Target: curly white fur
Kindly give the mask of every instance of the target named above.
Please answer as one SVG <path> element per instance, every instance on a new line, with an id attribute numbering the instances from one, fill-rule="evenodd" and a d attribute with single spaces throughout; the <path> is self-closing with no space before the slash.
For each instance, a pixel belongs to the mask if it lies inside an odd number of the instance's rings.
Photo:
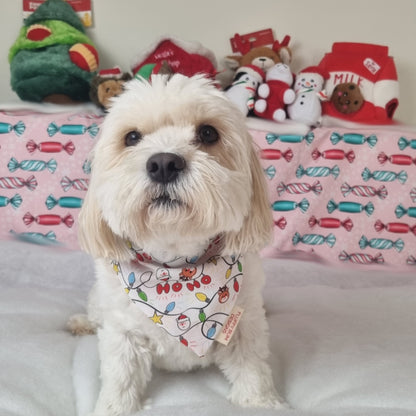
<path id="1" fill-rule="evenodd" d="M 261 297 L 263 274 L 257 252 L 270 236 L 271 220 L 263 175 L 242 115 L 213 84 L 201 76 L 189 78 L 176 74 L 170 78 L 155 75 L 149 83 L 143 80 L 134 80 L 129 83 L 125 92 L 115 100 L 102 128 L 101 136 L 94 150 L 90 185 L 80 216 L 80 237 L 83 247 L 96 258 L 97 282 L 90 296 L 87 321 L 77 316 L 69 324 L 75 332 L 90 332 L 95 325 L 98 333 L 102 385 L 94 416 L 125 415 L 142 408 L 153 365 L 164 369 L 186 371 L 214 363 L 220 367 L 232 386 L 229 396 L 232 402 L 242 406 L 281 407 L 282 402 L 274 388 L 271 371 L 268 365 L 268 329 Z M 131 302 L 114 276 L 109 260 L 126 260 L 132 255 L 126 248 L 126 240 L 159 258 L 199 255 L 211 239 L 220 234 L 224 237 L 224 254 L 245 254 L 244 282 L 237 302 L 245 311 L 230 344 L 225 346 L 216 343 L 202 359 L 163 332 Z M 186 166 L 175 181 L 160 183 L 151 179 L 146 167 L 147 161 L 156 153 L 172 153 L 183 158 Z M 219 141 L 206 145 L 198 136 L 198 127 L 210 125 L 219 133 Z M 125 135 L 132 131 L 139 132 L 141 138 L 135 146 L 125 146 Z M 157 202 L 161 196 L 170 202 Z"/>

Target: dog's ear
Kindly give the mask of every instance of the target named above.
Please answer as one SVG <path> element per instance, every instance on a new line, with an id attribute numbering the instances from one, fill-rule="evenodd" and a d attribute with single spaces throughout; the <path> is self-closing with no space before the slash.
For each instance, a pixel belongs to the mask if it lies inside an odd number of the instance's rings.
<path id="1" fill-rule="evenodd" d="M 79 225 L 78 236 L 81 248 L 91 255 L 95 258 L 119 259 L 126 256 L 123 240 L 112 232 L 110 228 L 103 218 L 94 195 L 90 188 L 87 193 L 82 206 L 79 217 Z"/>
<path id="2" fill-rule="evenodd" d="M 253 144 L 251 148 L 250 160 L 252 187 L 252 193 L 250 210 L 244 221 L 242 229 L 237 233 L 227 236 L 228 240 L 226 244 L 228 249 L 232 252 L 236 253 L 255 252 L 261 250 L 264 246 L 270 242 L 273 223 L 265 176 L 262 168 L 260 164 L 259 157 L 256 149 Z M 253 143 L 251 135 L 247 133 L 249 143 Z"/>

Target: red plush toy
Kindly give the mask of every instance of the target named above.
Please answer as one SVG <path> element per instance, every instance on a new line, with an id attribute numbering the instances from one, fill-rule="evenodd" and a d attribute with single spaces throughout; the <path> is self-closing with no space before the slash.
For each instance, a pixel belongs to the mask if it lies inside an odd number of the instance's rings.
<path id="1" fill-rule="evenodd" d="M 323 103 L 323 114 L 352 121 L 364 123 L 391 123 L 395 111 L 398 105 L 398 93 L 399 87 L 396 69 L 393 58 L 388 55 L 388 50 L 387 46 L 359 43 L 334 43 L 331 52 L 326 54 L 318 66 L 329 74 L 329 78 L 325 85 L 326 90 L 330 100 Z"/>
<path id="2" fill-rule="evenodd" d="M 286 118 L 286 105 L 292 103 L 295 99 L 295 93 L 291 86 L 293 82 L 293 75 L 289 67 L 284 64 L 280 63 L 275 65 L 266 72 L 266 83 L 260 85 L 257 92 L 259 99 L 255 102 L 254 113 L 258 116 L 264 118 L 271 119 L 278 122 L 284 121 Z"/>
<path id="3" fill-rule="evenodd" d="M 166 63 L 171 69 L 173 73 L 180 73 L 187 76 L 191 76 L 196 74 L 201 73 L 213 78 L 217 74 L 216 65 L 217 65 L 214 53 L 197 42 L 190 42 L 170 37 L 164 37 L 156 42 L 138 55 L 135 60 L 132 66 L 132 71 L 134 75 L 142 71 L 146 77 L 152 72 L 152 68 L 158 68 L 161 64 Z"/>

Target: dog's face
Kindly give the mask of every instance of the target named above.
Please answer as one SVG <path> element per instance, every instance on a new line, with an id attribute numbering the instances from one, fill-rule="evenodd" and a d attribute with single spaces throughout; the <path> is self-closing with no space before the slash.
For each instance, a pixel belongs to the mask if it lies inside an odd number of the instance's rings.
<path id="1" fill-rule="evenodd" d="M 263 175 L 242 115 L 215 86 L 201 76 L 189 78 L 181 75 L 175 75 L 169 79 L 165 76 L 154 76 L 150 82 L 134 80 L 127 84 L 125 92 L 115 100 L 102 126 L 100 138 L 94 150 L 90 186 L 80 215 L 80 237 L 84 248 L 97 257 L 123 257 L 124 240 L 129 240 L 144 249 L 158 245 L 161 250 L 176 247 L 179 254 L 205 242 L 219 234 L 225 235 L 226 251 L 238 251 L 257 250 L 270 232 L 270 211 L 265 189 Z"/>

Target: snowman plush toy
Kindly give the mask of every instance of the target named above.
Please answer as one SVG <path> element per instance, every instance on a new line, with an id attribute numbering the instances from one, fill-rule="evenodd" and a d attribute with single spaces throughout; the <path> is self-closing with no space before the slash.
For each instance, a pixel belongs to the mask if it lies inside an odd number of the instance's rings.
<path id="1" fill-rule="evenodd" d="M 246 116 L 254 107 L 255 98 L 258 86 L 263 82 L 265 74 L 262 69 L 254 65 L 246 65 L 238 68 L 234 76 L 232 84 L 224 91 L 226 95 L 240 110 Z"/>
<path id="2" fill-rule="evenodd" d="M 322 112 L 321 102 L 328 100 L 324 90 L 323 90 L 325 81 L 329 78 L 329 74 L 315 66 L 303 69 L 296 77 L 294 87 L 296 98 L 287 108 L 287 112 L 290 119 L 312 126 L 316 126 L 320 124 L 321 120 Z"/>

